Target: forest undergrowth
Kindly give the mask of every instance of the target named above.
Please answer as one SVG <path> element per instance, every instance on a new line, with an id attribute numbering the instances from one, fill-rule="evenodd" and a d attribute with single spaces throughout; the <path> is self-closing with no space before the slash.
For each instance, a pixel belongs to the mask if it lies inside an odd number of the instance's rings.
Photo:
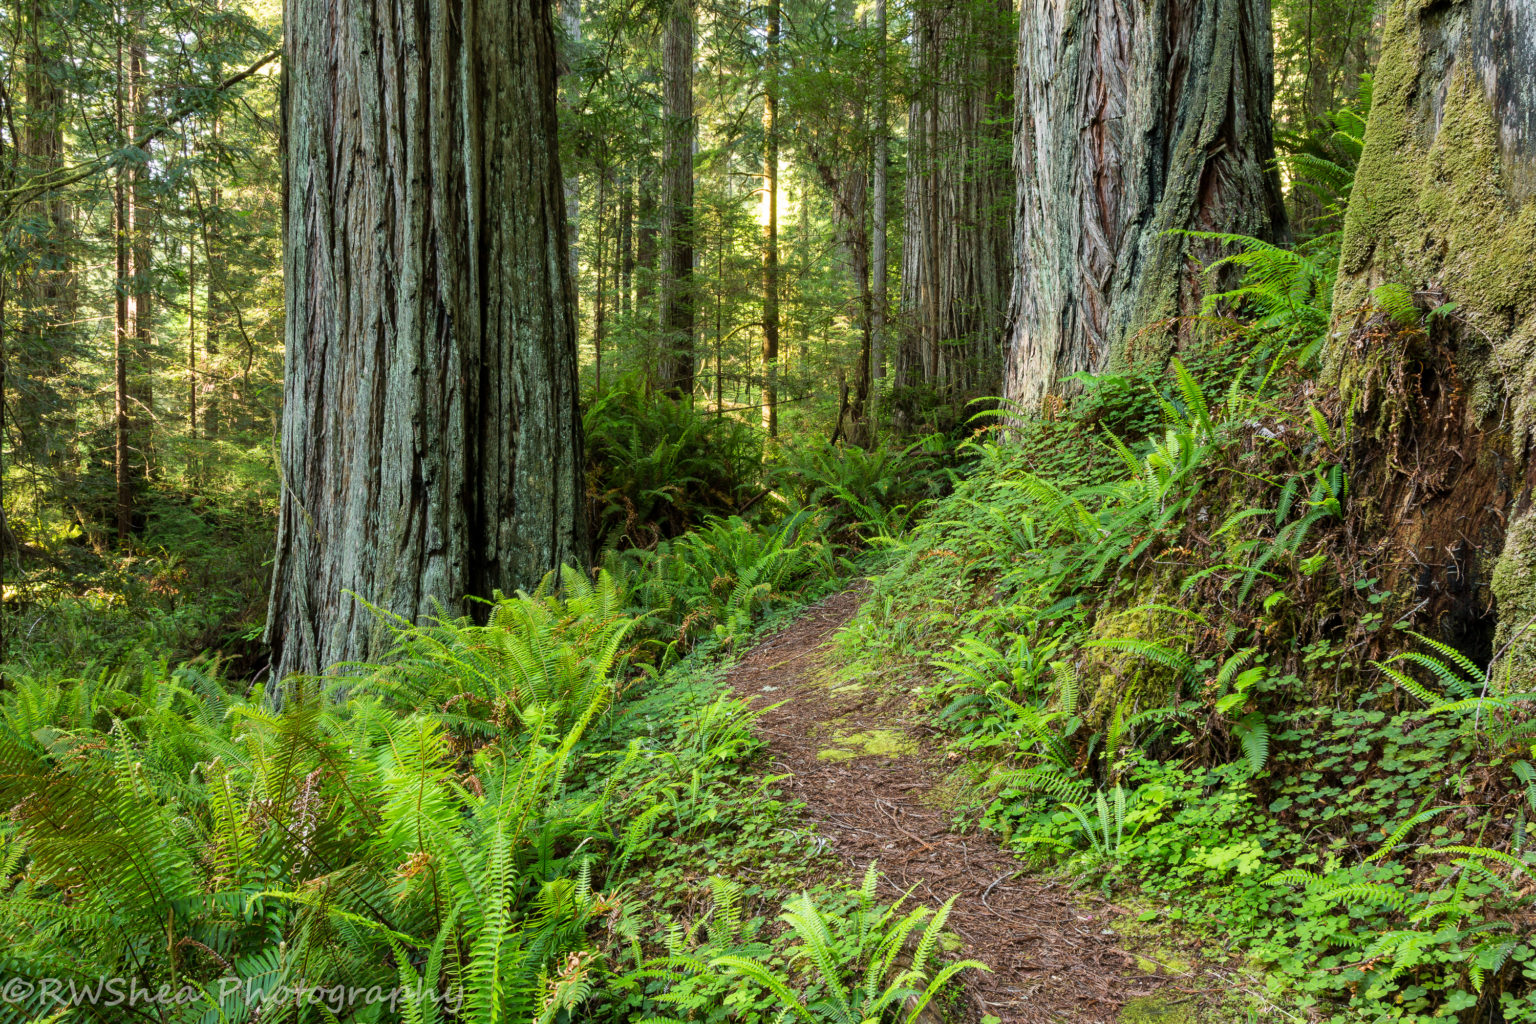
<path id="1" fill-rule="evenodd" d="M 9 665 L 0 710 L 0 797 L 11 810 L 0 834 L 7 1019 L 354 1020 L 798 1019 L 836 1021 L 918 1017 L 965 965 L 938 946 L 947 910 L 876 900 L 876 874 L 831 883 L 834 867 L 753 757 L 761 745 L 751 726 L 761 710 L 730 694 L 722 672 L 734 649 L 855 571 L 870 536 L 893 533 L 913 502 L 941 488 L 936 441 L 898 455 L 852 449 L 782 454 L 760 479 L 761 442 L 714 420 L 616 396 L 588 411 L 595 479 L 619 485 L 591 496 L 604 530 L 598 570 L 552 574 L 538 591 L 489 601 L 477 619 L 418 625 L 380 618 L 394 636 L 387 658 L 273 686 L 215 654 L 177 659 L 184 633 L 160 620 L 139 619 L 150 638 L 94 635 L 90 656 L 48 654 L 50 638 L 100 607 L 59 594 L 28 607 L 38 629 Z M 678 527 L 635 538 L 633 508 L 608 503 L 613 493 L 648 501 L 644 522 Z M 736 468 L 720 456 L 728 443 L 758 445 Z"/>
<path id="2" fill-rule="evenodd" d="M 1197 331 L 1207 342 L 1166 366 L 1081 378 L 1077 395 L 1028 418 L 984 404 L 965 439 L 936 435 L 885 447 L 769 442 L 741 422 L 649 396 L 636 378 L 613 381 L 586 406 L 588 514 L 596 532 L 591 573 L 565 568 L 532 593 L 497 596 L 469 619 L 416 624 L 378 614 L 393 646 L 380 660 L 273 682 L 249 654 L 259 643 L 260 488 L 242 518 L 166 506 L 161 529 L 205 538 L 208 554 L 186 563 L 145 549 L 94 578 L 55 551 L 53 583 L 19 595 L 0 702 L 0 909 L 7 1018 L 187 1021 L 914 1021 L 944 1007 L 965 962 L 942 939 L 949 907 L 880 902 L 877 870 L 832 884 L 830 859 L 758 759 L 757 706 L 728 692 L 723 667 L 754 637 L 817 597 L 867 579 L 862 607 L 836 641 L 841 672 L 917 696 L 964 790 L 956 827 L 986 829 L 1032 866 L 1112 894 L 1143 928 L 1255 979 L 1225 1010 L 1241 1019 L 1345 1022 L 1536 1021 L 1528 821 L 1536 811 L 1536 739 L 1513 657 L 1436 638 L 1454 608 L 1421 597 L 1351 482 L 1382 470 L 1379 441 L 1314 380 L 1331 313 L 1338 235 L 1289 249 L 1231 235 Z M 1384 284 L 1354 319 L 1377 345 L 1426 345 L 1456 310 Z M 1336 163 L 1317 162 L 1339 210 L 1359 145 L 1342 112 Z M 193 600 L 203 581 L 223 577 L 219 600 Z"/>
<path id="3" fill-rule="evenodd" d="M 880 678 L 886 687 L 918 687 L 969 788 L 973 818 L 1035 864 L 1052 865 L 1137 905 L 1140 925 L 1173 933 L 1207 957 L 1245 962 L 1264 979 L 1258 1019 L 1338 1021 L 1536 1020 L 1536 948 L 1531 944 L 1529 816 L 1536 811 L 1536 750 L 1522 678 L 1496 651 L 1481 658 L 1436 639 L 1441 617 L 1466 611 L 1420 599 L 1385 545 L 1373 545 L 1350 496 L 1351 473 L 1368 470 L 1370 441 L 1308 384 L 1306 331 L 1238 369 L 1174 362 L 1165 380 L 1098 379 L 1059 417 L 1014 424 L 968 443 L 973 468 L 892 551 L 863 608 L 841 637 L 843 672 Z M 1384 335 L 1424 335 L 1432 316 L 1379 309 L 1369 322 Z M 1251 245 L 1276 282 L 1301 276 Z"/>

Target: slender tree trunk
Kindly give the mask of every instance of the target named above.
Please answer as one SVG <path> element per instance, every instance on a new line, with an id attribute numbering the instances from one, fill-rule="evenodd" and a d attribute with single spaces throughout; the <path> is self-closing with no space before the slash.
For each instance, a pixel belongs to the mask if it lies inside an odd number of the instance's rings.
<path id="1" fill-rule="evenodd" d="M 717 415 L 723 415 L 723 348 L 724 344 L 723 321 L 724 274 L 724 257 L 731 244 L 727 226 L 722 223 L 722 237 L 717 247 L 717 259 L 714 318 L 715 352 L 715 402 Z"/>
<path id="2" fill-rule="evenodd" d="M 661 333 L 660 386 L 665 393 L 678 397 L 692 395 L 695 370 L 694 335 L 694 215 L 693 148 L 694 132 L 692 82 L 694 34 L 692 0 L 672 0 L 663 40 L 663 90 L 665 125 L 663 167 L 661 307 Z"/>
<path id="3" fill-rule="evenodd" d="M 777 0 L 768 0 L 765 60 L 764 139 L 764 176 L 763 193 L 766 210 L 762 263 L 763 271 L 763 360 L 765 380 L 763 423 L 768 436 L 773 437 L 778 433 L 777 408 L 779 340 L 778 185 L 778 144 L 777 123 L 779 38 L 780 34 L 780 8 Z"/>
<path id="4" fill-rule="evenodd" d="M 152 319 L 153 271 L 147 162 L 140 161 L 131 166 L 128 217 L 132 282 L 131 317 L 133 328 L 133 371 L 130 375 L 129 414 L 132 443 L 138 450 L 136 474 L 146 479 L 152 474 L 154 460 L 154 369 Z M 131 136 L 137 137 L 148 130 L 146 67 L 147 52 L 144 41 L 144 13 L 140 10 L 132 26 L 129 51 L 129 81 Z"/>
<path id="5" fill-rule="evenodd" d="M 888 289 L 888 210 L 889 119 L 888 106 L 888 56 L 886 0 L 875 0 L 875 21 L 877 37 L 877 64 L 871 240 L 872 287 L 870 363 L 869 374 L 871 383 L 868 404 L 869 416 L 872 423 L 878 422 L 880 389 L 884 374 L 887 323 L 889 306 Z"/>
<path id="6" fill-rule="evenodd" d="M 650 161 L 645 161 L 639 178 L 637 207 L 635 305 L 638 332 L 644 340 L 643 362 L 645 382 L 648 389 L 654 390 L 659 376 L 656 336 L 658 329 L 656 301 L 658 266 L 659 208 L 657 202 L 657 169 Z"/>
<path id="7" fill-rule="evenodd" d="M 133 229 L 129 170 L 125 162 L 116 169 L 113 188 L 115 277 L 114 284 L 114 465 L 116 492 L 115 516 L 116 538 L 119 546 L 125 545 L 132 531 L 133 503 L 133 480 L 130 460 L 128 366 L 133 332 L 131 302 L 132 281 L 131 238 Z M 127 144 L 127 78 L 122 35 L 126 28 L 120 23 L 115 26 L 117 33 L 115 61 L 116 65 L 115 118 L 118 137 Z"/>
<path id="8" fill-rule="evenodd" d="M 812 157 L 821 180 L 834 201 L 834 219 L 838 225 L 842 242 L 849 257 L 851 275 L 857 296 L 860 345 L 847 423 L 840 418 L 840 427 L 845 427 L 845 435 L 852 444 L 867 445 L 871 436 L 868 420 L 869 371 L 872 339 L 871 330 L 873 305 L 870 264 L 870 241 L 867 223 L 869 190 L 867 176 L 861 168 L 839 176 L 829 163 L 812 151 Z"/>
<path id="9" fill-rule="evenodd" d="M 619 273 L 619 309 L 621 316 L 627 319 L 632 311 L 632 289 L 635 261 L 633 243 L 633 218 L 634 210 L 632 178 L 627 172 L 620 181 L 622 190 L 619 213 L 619 255 L 618 259 Z"/>
<path id="10" fill-rule="evenodd" d="M 797 207 L 797 227 L 795 244 L 796 260 L 795 277 L 803 280 L 811 263 L 811 243 L 812 239 L 811 208 L 815 193 L 814 185 L 809 181 L 807 172 L 802 168 L 799 200 Z M 799 362 L 803 369 L 808 361 L 811 342 L 812 324 L 807 303 L 799 302 L 800 320 L 798 325 L 799 345 Z"/>
<path id="11" fill-rule="evenodd" d="M 274 679 L 380 653 L 388 628 L 362 601 L 410 620 L 465 611 L 463 597 L 534 586 L 546 571 L 587 555 L 575 332 L 556 121 L 556 40 L 545 0 L 433 4 L 348 0 L 344 18 L 330 0 L 288 0 L 285 11 L 286 365 L 282 451 L 283 493 L 267 635 L 273 644 Z"/>
<path id="12" fill-rule="evenodd" d="M 222 187 L 218 175 L 212 175 L 209 187 L 209 201 L 201 219 L 201 230 L 204 249 L 206 287 L 204 347 L 205 365 L 203 415 L 204 436 L 213 440 L 220 435 L 222 404 L 220 397 L 217 361 L 221 351 L 222 327 L 226 321 L 228 304 L 225 300 L 227 265 L 220 233 L 222 226 Z M 214 147 L 219 145 L 221 124 L 216 116 L 213 127 Z"/>
<path id="13" fill-rule="evenodd" d="M 1018 181 L 1005 396 L 1027 409 L 1038 408 L 1068 374 L 1124 367 L 1141 360 L 1161 361 L 1198 336 L 1202 278 L 1196 259 L 1209 260 L 1223 249 L 1169 233 L 1183 229 L 1247 234 L 1282 241 L 1287 232 L 1269 122 L 1274 84 L 1269 0 L 1170 0 L 1148 6 L 1117 0 L 1025 0 L 1021 17 L 1015 127 L 1015 165 Z"/>
<path id="14" fill-rule="evenodd" d="M 606 244 L 603 214 L 606 208 L 606 198 L 608 174 L 606 168 L 600 168 L 598 176 L 597 192 L 594 270 L 596 289 L 594 319 L 595 388 L 600 392 L 602 383 L 602 353 L 605 339 L 606 319 L 605 262 Z"/>
<path id="15" fill-rule="evenodd" d="M 188 275 L 187 351 L 188 387 L 188 434 L 191 439 L 196 440 L 198 427 L 197 408 L 198 379 L 196 322 L 197 294 L 196 231 L 194 227 L 189 233 L 187 241 L 188 249 L 187 271 Z"/>
<path id="16" fill-rule="evenodd" d="M 1346 217 L 1332 331 L 1320 396 L 1340 395 L 1356 441 L 1349 470 L 1351 518 L 1387 535 L 1364 538 L 1358 549 L 1384 552 L 1383 581 L 1430 629 L 1481 663 L 1497 661 L 1489 678 L 1524 689 L 1536 668 L 1536 446 L 1536 104 L 1536 6 L 1529 0 L 1470 0 L 1445 6 L 1415 0 L 1388 6 L 1364 147 Z"/>
<path id="17" fill-rule="evenodd" d="M 6 426 L 7 391 L 9 386 L 9 365 L 6 354 L 8 340 L 7 319 L 10 284 L 9 275 L 0 274 L 0 439 L 5 436 Z M 8 561 L 14 559 L 16 582 L 21 582 L 20 544 L 9 526 L 3 500 L 0 502 L 0 588 L 6 584 Z M 8 603 L 0 600 L 0 663 L 4 663 L 8 633 L 4 619 Z M 0 444 L 0 478 L 3 478 L 8 468 L 4 460 L 5 446 Z"/>

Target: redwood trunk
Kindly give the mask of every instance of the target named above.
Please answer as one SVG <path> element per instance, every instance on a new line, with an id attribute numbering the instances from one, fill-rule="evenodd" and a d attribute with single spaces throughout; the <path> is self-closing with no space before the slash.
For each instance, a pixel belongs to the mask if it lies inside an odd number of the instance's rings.
<path id="1" fill-rule="evenodd" d="M 1492 675 L 1525 690 L 1536 666 L 1536 457 L 1536 101 L 1536 4 L 1529 0 L 1469 0 L 1444 4 L 1414 0 L 1388 6 L 1364 149 L 1346 217 L 1332 344 L 1322 393 L 1344 396 L 1357 440 L 1350 469 L 1351 519 L 1378 531 L 1372 538 L 1396 564 L 1385 566 L 1386 584 L 1419 613 L 1416 623 L 1484 663 L 1497 658 L 1513 670 Z M 1418 309 L 1393 316 L 1383 310 L 1384 286 Z"/>
<path id="2" fill-rule="evenodd" d="M 660 330 L 662 350 L 658 367 L 662 391 L 677 397 L 692 395 L 695 373 L 693 264 L 694 260 L 693 104 L 692 85 L 694 34 L 691 0 L 673 0 L 663 38 L 663 90 L 665 126 L 663 165 L 661 304 Z"/>
<path id="3" fill-rule="evenodd" d="M 575 78 L 575 63 L 580 51 L 582 34 L 580 0 L 560 0 L 559 6 L 567 47 L 561 62 L 561 97 L 568 114 L 574 117 L 579 85 Z M 573 166 L 563 180 L 568 240 L 567 256 L 573 289 L 579 287 L 580 271 L 580 173 Z"/>
<path id="4" fill-rule="evenodd" d="M 268 627 L 276 679 L 382 653 L 385 625 L 362 601 L 410 620 L 464 611 L 463 597 L 534 586 L 545 572 L 586 553 L 575 339 L 556 119 L 556 40 L 545 0 L 395 4 L 368 0 L 287 0 L 285 62 L 287 345 L 282 457 L 284 487 Z"/>
<path id="5" fill-rule="evenodd" d="M 1209 259 L 1218 250 L 1166 232 L 1185 229 L 1238 233 L 1276 240 L 1285 236 L 1285 218 L 1274 158 L 1270 113 L 1274 81 L 1269 0 L 1156 0 L 1148 5 L 1117 0 L 1025 0 L 1021 16 L 1015 122 L 1016 220 L 1004 394 L 1027 409 L 1037 409 L 1067 374 L 1124 367 L 1140 359 L 1161 360 L 1196 335 L 1203 282 L 1190 254 Z"/>

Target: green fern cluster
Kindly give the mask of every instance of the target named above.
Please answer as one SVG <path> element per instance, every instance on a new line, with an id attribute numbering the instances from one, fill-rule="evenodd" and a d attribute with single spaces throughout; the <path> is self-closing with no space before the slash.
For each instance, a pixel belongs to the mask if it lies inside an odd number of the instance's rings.
<path id="1" fill-rule="evenodd" d="M 667 651 L 662 663 L 685 652 L 699 637 L 710 636 L 727 643 L 746 638 L 769 606 L 793 596 L 813 580 L 834 576 L 834 562 L 817 509 L 807 508 L 788 516 L 769 529 L 756 529 L 737 517 L 709 520 L 675 540 L 659 544 L 654 550 L 637 550 L 610 557 L 608 564 L 613 576 L 625 579 L 638 605 L 649 609 L 657 624 L 670 631 L 659 636 Z"/>
<path id="2" fill-rule="evenodd" d="M 599 551 L 653 546 L 659 541 L 678 537 L 710 516 L 736 514 L 758 495 L 763 451 L 760 435 L 738 418 L 706 415 L 689 404 L 649 394 L 642 378 L 630 375 L 619 380 L 594 397 L 583 413 L 584 442 L 588 463 L 589 506 Z"/>
<path id="3" fill-rule="evenodd" d="M 845 545 L 860 546 L 873 542 L 886 544 L 903 534 L 924 503 L 938 494 L 946 481 L 941 469 L 947 454 L 947 440 L 940 434 L 917 439 L 901 449 L 883 448 L 865 449 L 849 445 L 785 447 L 778 452 L 779 461 L 769 467 L 768 482 L 779 499 L 790 509 L 819 508 L 825 519 L 827 531 Z"/>
<path id="4" fill-rule="evenodd" d="M 603 905 L 592 879 L 613 875 L 637 833 L 612 820 L 611 788 L 579 799 L 567 784 L 579 742 L 610 701 L 616 646 L 632 622 L 610 580 L 588 585 L 577 576 L 558 600 L 545 592 L 497 602 L 487 625 L 398 626 L 396 660 L 327 685 L 298 679 L 279 712 L 228 693 L 219 680 L 191 665 L 77 680 L 22 680 L 0 699 L 0 798 L 12 810 L 0 833 L 0 919 L 5 937 L 0 970 L 13 977 L 95 984 L 99 978 L 127 978 L 143 990 L 186 990 L 182 1004 L 160 1008 L 162 1021 L 236 1021 L 299 1012 L 305 986 L 397 993 L 395 1009 L 407 1020 L 552 1020 L 584 1002 L 594 982 L 588 923 Z M 39 990 L 23 1012 L 39 1019 L 56 1011 Z M 330 1011 L 371 1020 L 387 1008 L 358 1004 Z"/>
<path id="5" fill-rule="evenodd" d="M 799 944 L 790 950 L 792 970 L 779 970 L 759 959 L 733 952 L 686 964 L 687 969 L 715 971 L 753 983 L 770 993 L 781 1012 L 778 1017 L 811 1024 L 864 1024 L 891 1019 L 909 1024 L 921 1019 L 930 1002 L 962 971 L 988 969 L 977 961 L 960 960 L 933 970 L 941 934 L 955 900 L 954 896 L 935 912 L 921 905 L 903 912 L 906 896 L 887 906 L 877 903 L 878 866 L 871 862 L 856 893 L 853 911 L 841 918 L 830 915 L 805 893 L 786 903 L 781 918 Z"/>

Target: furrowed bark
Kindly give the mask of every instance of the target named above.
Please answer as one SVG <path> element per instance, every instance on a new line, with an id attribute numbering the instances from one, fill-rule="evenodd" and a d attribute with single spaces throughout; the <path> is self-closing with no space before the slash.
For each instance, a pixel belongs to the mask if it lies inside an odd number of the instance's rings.
<path id="1" fill-rule="evenodd" d="M 462 598 L 534 586 L 546 571 L 587 554 L 573 308 L 556 119 L 556 39 L 545 0 L 421 0 L 403 5 L 375 0 L 288 0 L 285 13 L 286 371 L 282 453 L 283 493 L 267 635 L 273 647 L 273 679 L 380 654 L 386 626 L 363 602 L 410 620 L 466 611 Z"/>
<path id="2" fill-rule="evenodd" d="M 561 62 L 561 98 L 568 110 L 573 112 L 577 86 L 574 77 L 573 58 L 580 47 L 582 35 L 580 0 L 560 0 L 560 13 L 568 49 Z M 566 175 L 563 182 L 568 240 L 567 255 L 571 280 L 578 284 L 580 279 L 580 173 L 573 167 Z"/>
<path id="3" fill-rule="evenodd" d="M 1027 410 L 1040 409 L 1047 395 L 1070 391 L 1060 380 L 1071 373 L 1124 368 L 1140 360 L 1163 360 L 1196 337 L 1203 282 L 1191 255 L 1206 261 L 1222 251 L 1214 244 L 1195 244 L 1169 231 L 1204 230 L 1283 240 L 1287 231 L 1269 121 L 1274 81 L 1268 0 L 1162 0 L 1140 5 L 1118 0 L 1025 0 L 1020 19 L 1014 159 L 1018 183 L 1004 395 Z"/>

